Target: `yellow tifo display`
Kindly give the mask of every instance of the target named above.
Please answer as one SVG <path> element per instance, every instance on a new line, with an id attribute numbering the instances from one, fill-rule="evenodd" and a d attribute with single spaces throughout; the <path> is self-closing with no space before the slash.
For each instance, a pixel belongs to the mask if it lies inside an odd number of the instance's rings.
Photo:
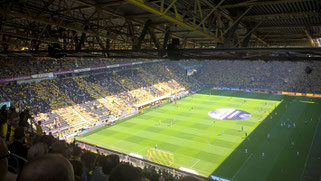
<path id="1" fill-rule="evenodd" d="M 156 149 L 152 148 L 151 147 L 148 151 L 147 149 L 148 155 L 147 153 L 148 159 L 148 160 L 153 162 L 160 163 L 160 164 L 170 166 L 174 164 L 174 155 L 171 153 Z"/>

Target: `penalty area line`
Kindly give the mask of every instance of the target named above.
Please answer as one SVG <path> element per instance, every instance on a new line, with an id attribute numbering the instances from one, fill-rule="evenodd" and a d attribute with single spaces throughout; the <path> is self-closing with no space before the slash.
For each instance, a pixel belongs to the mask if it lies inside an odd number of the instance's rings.
<path id="1" fill-rule="evenodd" d="M 136 153 L 140 154 L 139 153 L 144 150 L 147 150 L 145 149 L 150 147 L 146 146 L 144 147 Z"/>
<path id="2" fill-rule="evenodd" d="M 200 160 L 199 158 L 198 161 L 197 161 L 190 167 L 192 168 L 201 161 Z"/>
<path id="3" fill-rule="evenodd" d="M 235 180 L 234 179 L 239 173 L 244 166 L 246 162 L 250 159 L 253 154 L 252 152 L 250 155 L 242 165 L 238 170 L 234 176 L 233 176 L 231 180 Z"/>

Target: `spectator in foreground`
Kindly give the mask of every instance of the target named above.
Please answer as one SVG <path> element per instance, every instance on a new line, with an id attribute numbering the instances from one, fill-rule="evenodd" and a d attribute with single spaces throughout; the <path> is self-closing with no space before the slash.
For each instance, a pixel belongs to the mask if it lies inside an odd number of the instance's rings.
<path id="1" fill-rule="evenodd" d="M 83 163 L 84 167 L 84 171 L 82 175 L 82 179 L 85 181 L 90 181 L 91 174 L 95 167 L 96 163 L 97 155 L 91 152 L 85 152 L 81 157 L 81 162 Z"/>
<path id="2" fill-rule="evenodd" d="M 31 117 L 29 110 L 30 109 L 25 109 L 24 111 L 20 113 L 19 118 L 20 116 L 19 126 L 21 127 L 25 127 L 25 128 L 29 127 L 28 119 L 32 118 Z"/>
<path id="3" fill-rule="evenodd" d="M 4 105 L 1 107 L 0 114 L 0 137 L 5 138 L 6 136 L 5 130 L 4 129 L 7 122 L 7 114 L 6 105 Z"/>
<path id="4" fill-rule="evenodd" d="M 50 153 L 58 153 L 62 155 L 66 158 L 69 159 L 70 157 L 70 151 L 68 146 L 65 141 L 61 140 L 55 142 L 51 145 L 51 149 Z"/>
<path id="5" fill-rule="evenodd" d="M 33 146 L 29 148 L 27 155 L 28 160 L 30 161 L 35 158 L 43 155 L 47 154 L 49 150 L 48 146 L 45 143 L 39 142 L 33 145 Z"/>
<path id="6" fill-rule="evenodd" d="M 19 114 L 17 112 L 15 107 L 11 106 L 9 109 L 7 118 L 7 131 L 6 140 L 8 141 L 12 141 L 12 135 L 14 128 L 17 128 L 19 123 L 20 117 L 19 119 Z"/>
<path id="7" fill-rule="evenodd" d="M 6 176 L 7 176 L 8 168 L 8 162 L 7 157 L 9 156 L 9 152 L 7 147 L 3 139 L 0 136 L 0 181 L 5 180 Z"/>
<path id="8" fill-rule="evenodd" d="M 74 175 L 75 181 L 83 181 L 83 179 L 81 178 L 83 171 L 83 167 L 82 163 L 78 160 L 70 160 L 71 165 L 72 164 L 74 172 Z"/>
<path id="9" fill-rule="evenodd" d="M 6 159 L 10 156 L 10 152 L 9 152 L 6 144 L 2 138 L 0 136 L 0 181 L 15 181 L 17 176 L 17 175 L 12 173 L 8 171 L 8 159 Z"/>
<path id="10" fill-rule="evenodd" d="M 71 164 L 67 159 L 62 156 L 58 154 L 48 154 L 43 156 L 35 158 L 35 159 L 27 163 L 24 167 L 21 172 L 18 176 L 17 181 L 74 181 L 74 173 L 73 168 Z"/>
<path id="11" fill-rule="evenodd" d="M 23 158 L 23 159 L 19 158 L 17 158 L 18 162 L 19 165 L 17 165 L 16 159 L 10 158 L 9 161 L 10 165 L 15 165 L 18 170 L 22 168 L 25 162 L 26 161 L 22 160 L 27 158 L 27 156 L 28 148 L 23 144 L 25 137 L 24 128 L 22 127 L 17 127 L 14 131 L 14 141 L 8 147 L 11 153 L 13 153 L 18 156 Z"/>
<path id="12" fill-rule="evenodd" d="M 97 159 L 97 166 L 93 172 L 92 177 L 91 175 L 91 180 L 96 181 L 108 181 L 109 179 L 109 168 L 111 168 L 111 166 L 108 161 L 108 158 L 104 156 L 99 156 Z"/>
<path id="13" fill-rule="evenodd" d="M 126 163 L 121 163 L 123 164 L 119 164 L 112 172 L 110 176 L 109 181 L 144 181 L 144 177 L 141 169 L 136 167 L 134 167 Z"/>
<path id="14" fill-rule="evenodd" d="M 191 176 L 186 176 L 182 178 L 178 181 L 198 181 L 200 180 L 196 178 Z"/>

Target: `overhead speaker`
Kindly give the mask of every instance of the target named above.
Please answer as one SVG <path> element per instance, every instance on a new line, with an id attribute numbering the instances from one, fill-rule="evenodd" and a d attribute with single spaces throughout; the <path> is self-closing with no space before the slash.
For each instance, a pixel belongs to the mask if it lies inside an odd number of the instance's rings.
<path id="1" fill-rule="evenodd" d="M 310 74 L 313 70 L 311 67 L 307 66 L 305 69 L 306 74 Z"/>

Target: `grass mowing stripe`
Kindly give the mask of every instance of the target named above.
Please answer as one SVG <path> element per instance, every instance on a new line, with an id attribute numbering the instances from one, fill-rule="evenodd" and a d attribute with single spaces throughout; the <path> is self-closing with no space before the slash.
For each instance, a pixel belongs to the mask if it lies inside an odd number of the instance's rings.
<path id="1" fill-rule="evenodd" d="M 147 154 L 147 150 L 154 147 L 156 143 L 163 150 L 174 154 L 174 168 L 184 167 L 192 169 L 196 171 L 200 174 L 206 176 L 213 172 L 226 178 L 233 178 L 237 179 L 244 178 L 248 180 L 253 180 L 258 175 L 263 180 L 276 179 L 271 175 L 279 173 L 274 169 L 270 169 L 282 164 L 282 158 L 286 151 L 285 147 L 286 139 L 293 136 L 296 132 L 289 131 L 289 135 L 277 134 L 280 126 L 278 119 L 295 118 L 303 120 L 302 113 L 295 111 L 295 108 L 302 108 L 303 102 L 309 99 L 294 97 L 289 98 L 282 96 L 260 93 L 248 93 L 232 91 L 220 91 L 206 90 L 177 101 L 177 106 L 173 103 L 157 108 L 150 109 L 141 114 L 129 118 L 113 126 L 102 130 L 84 138 L 88 141 L 102 142 L 102 144 L 107 145 L 114 146 L 117 151 L 121 150 L 126 153 L 135 152 L 144 156 Z M 252 113 L 252 117 L 243 121 L 227 120 L 215 120 L 207 115 L 209 111 L 220 108 L 225 108 L 228 107 L 239 109 Z M 274 155 L 277 157 L 266 165 L 262 165 L 267 174 L 260 174 L 261 171 L 248 176 L 247 170 L 248 166 L 258 167 L 261 149 L 268 150 L 265 152 L 273 151 L 282 152 Z M 273 136 L 280 137 L 272 146 L 276 146 L 277 150 L 273 149 L 270 144 L 265 142 L 267 132 L 271 132 Z M 257 150 L 250 158 L 246 157 L 243 158 L 245 146 L 252 150 Z M 241 131 L 241 125 L 250 135 L 252 141 L 244 141 L 244 132 Z M 266 120 L 262 124 L 260 121 L 263 115 Z M 284 103 L 288 103 L 289 109 L 285 109 Z M 273 112 L 273 119 L 270 121 L 270 112 Z M 278 115 L 274 115 L 274 111 L 280 111 Z M 170 122 L 176 120 L 174 124 L 170 127 Z M 221 129 L 224 129 L 224 136 L 221 135 Z M 302 152 L 302 156 L 306 156 L 308 153 Z M 163 121 L 159 127 L 158 120 Z M 309 131 L 310 125 L 304 130 Z M 298 124 L 298 129 L 304 125 Z M 280 105 L 277 103 L 284 99 Z M 284 157 L 285 160 L 292 157 Z M 312 104 L 310 108 L 316 107 Z M 239 174 L 235 174 L 239 170 Z"/>
<path id="2" fill-rule="evenodd" d="M 304 171 L 305 171 L 307 164 L 309 156 L 310 155 L 313 143 L 314 143 L 317 132 L 318 126 L 320 126 L 321 124 L 319 123 L 318 123 L 314 131 L 314 135 L 309 149 L 308 153 L 306 157 L 306 162 L 305 160 L 304 167 L 302 173 L 300 177 L 300 180 L 303 180 Z M 320 119 L 321 121 L 321 113 L 317 121 L 319 122 Z"/>

